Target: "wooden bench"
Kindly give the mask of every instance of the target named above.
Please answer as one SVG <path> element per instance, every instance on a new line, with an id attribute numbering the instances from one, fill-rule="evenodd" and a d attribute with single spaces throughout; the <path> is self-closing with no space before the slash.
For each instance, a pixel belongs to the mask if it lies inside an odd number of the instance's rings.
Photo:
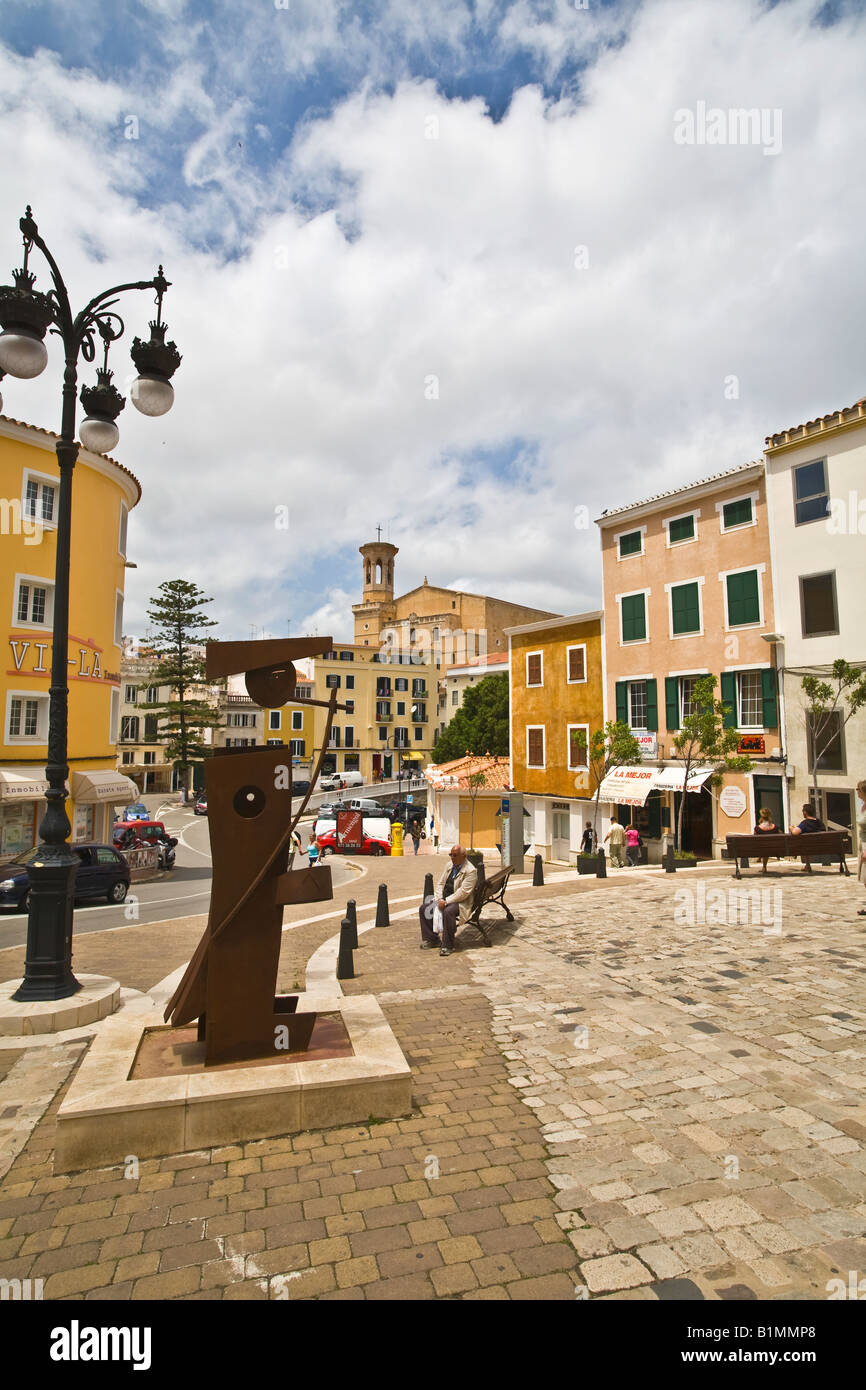
<path id="1" fill-rule="evenodd" d="M 487 904 L 494 902 L 504 910 L 508 921 L 513 921 L 514 918 L 504 900 L 504 896 L 512 870 L 508 868 L 499 870 L 487 877 L 482 862 L 475 865 L 477 873 L 477 882 L 471 915 L 466 924 L 477 927 L 486 946 L 492 945 L 486 926 L 480 919 L 482 910 Z"/>
<path id="2" fill-rule="evenodd" d="M 849 836 L 846 831 L 825 831 L 796 835 L 780 832 L 743 835 L 727 835 L 726 842 L 728 857 L 735 861 L 735 878 L 742 878 L 740 861 L 754 858 L 761 859 L 793 856 L 802 858 L 804 862 L 825 856 L 838 857 L 839 872 L 850 876 L 845 859 L 845 851 Z"/>

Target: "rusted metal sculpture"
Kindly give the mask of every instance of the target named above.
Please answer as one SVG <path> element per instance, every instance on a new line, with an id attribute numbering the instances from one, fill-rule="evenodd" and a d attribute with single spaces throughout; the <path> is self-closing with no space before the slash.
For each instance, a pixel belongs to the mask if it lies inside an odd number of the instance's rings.
<path id="1" fill-rule="evenodd" d="M 199 1019 L 199 1038 L 205 1040 L 207 1065 L 274 1055 L 278 1035 L 284 1052 L 295 1052 L 308 1046 L 316 1014 L 296 1015 L 297 996 L 275 997 L 284 905 L 332 899 L 333 895 L 329 866 L 291 870 L 291 837 L 317 780 L 337 708 L 336 689 L 328 702 L 297 697 L 294 661 L 331 650 L 331 637 L 207 643 L 206 673 L 209 680 L 244 672 L 246 689 L 254 702 L 269 709 L 289 703 L 317 705 L 328 710 L 323 742 L 309 788 L 297 812 L 292 816 L 291 758 L 287 746 L 218 749 L 205 766 L 209 831 L 213 868 L 210 908 L 206 930 L 164 1014 L 175 1027 Z"/>

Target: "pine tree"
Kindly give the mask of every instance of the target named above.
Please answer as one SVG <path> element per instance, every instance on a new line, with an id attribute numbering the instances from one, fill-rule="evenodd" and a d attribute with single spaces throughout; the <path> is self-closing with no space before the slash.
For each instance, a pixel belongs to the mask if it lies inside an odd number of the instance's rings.
<path id="1" fill-rule="evenodd" d="M 200 651 L 207 634 L 204 630 L 217 624 L 200 610 L 203 605 L 212 602 L 197 586 L 182 578 L 162 583 L 148 610 L 148 615 L 157 632 L 149 644 L 159 660 L 150 677 L 151 686 L 166 685 L 170 687 L 169 701 L 163 704 L 147 704 L 140 706 L 159 719 L 159 740 L 164 743 L 168 759 L 179 765 L 183 798 L 187 799 L 192 763 L 203 761 L 210 751 L 202 738 L 205 731 L 219 726 L 213 708 L 195 693 L 205 680 L 204 663 Z"/>

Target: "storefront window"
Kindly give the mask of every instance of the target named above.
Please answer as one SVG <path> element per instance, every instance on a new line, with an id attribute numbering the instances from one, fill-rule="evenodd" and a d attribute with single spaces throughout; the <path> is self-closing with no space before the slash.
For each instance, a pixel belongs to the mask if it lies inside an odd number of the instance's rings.
<path id="1" fill-rule="evenodd" d="M 94 840 L 94 805 L 79 805 L 75 807 L 72 840 L 76 842 L 85 842 Z"/>
<path id="2" fill-rule="evenodd" d="M 0 807 L 0 856 L 4 859 L 10 858 L 32 847 L 35 841 L 34 832 L 34 802 L 24 801 L 18 804 Z"/>

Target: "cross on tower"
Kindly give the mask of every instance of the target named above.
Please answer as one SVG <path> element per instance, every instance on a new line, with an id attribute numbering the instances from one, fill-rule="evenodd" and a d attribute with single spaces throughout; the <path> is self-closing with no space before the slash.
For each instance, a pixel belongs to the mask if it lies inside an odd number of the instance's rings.
<path id="1" fill-rule="evenodd" d="M 381 527 L 380 525 L 376 527 L 377 533 L 377 541 L 379 541 L 380 543 L 381 537 Z"/>

